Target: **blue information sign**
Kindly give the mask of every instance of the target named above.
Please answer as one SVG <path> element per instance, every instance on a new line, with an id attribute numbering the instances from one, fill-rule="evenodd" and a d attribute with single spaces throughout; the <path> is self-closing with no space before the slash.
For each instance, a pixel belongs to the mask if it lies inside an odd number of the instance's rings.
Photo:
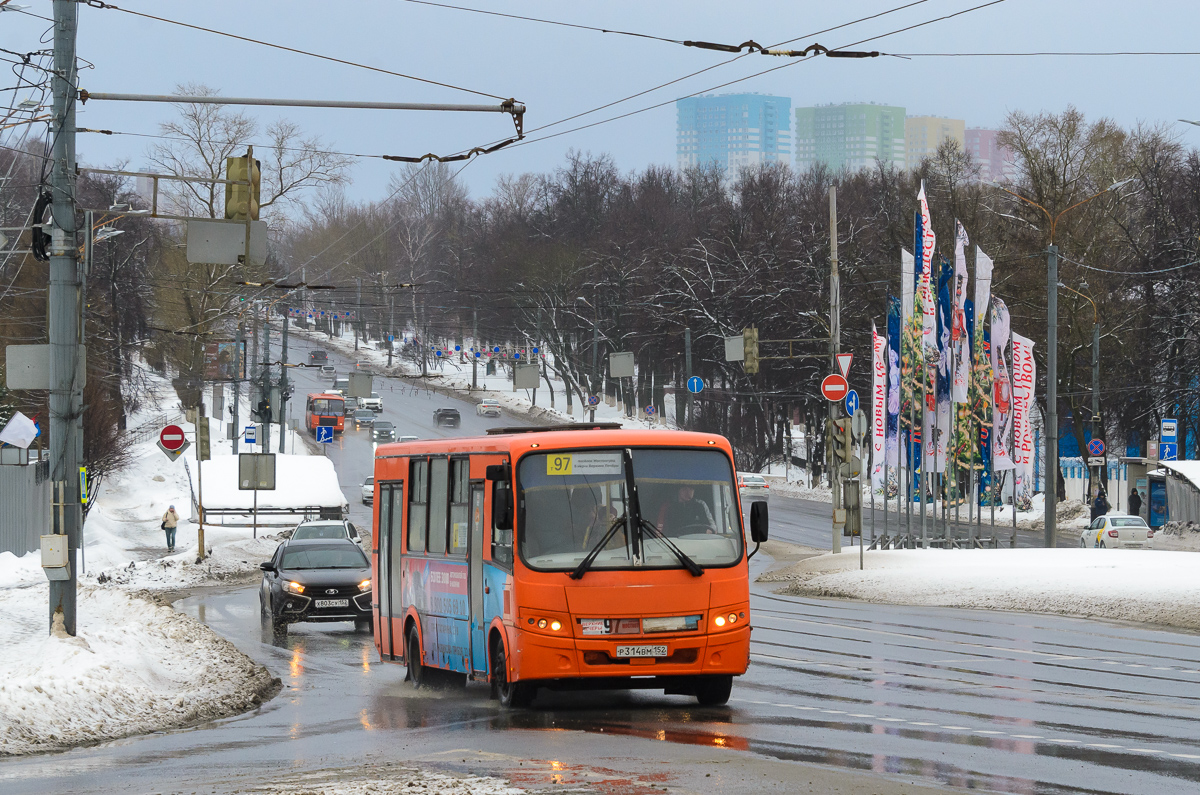
<path id="1" fill-rule="evenodd" d="M 256 444 L 257 427 L 254 425 L 246 425 L 244 433 L 244 442 L 248 444 Z"/>
<path id="2" fill-rule="evenodd" d="M 858 409 L 860 405 L 858 393 L 854 390 L 850 390 L 845 399 L 845 407 L 848 415 L 852 417 Z"/>
<path id="3" fill-rule="evenodd" d="M 1160 431 L 1159 460 L 1168 461 L 1177 460 L 1178 456 L 1177 421 L 1174 419 L 1167 419 L 1165 418 L 1161 420 Z"/>
<path id="4" fill-rule="evenodd" d="M 703 379 L 698 376 L 693 376 L 687 380 L 687 390 L 693 394 L 698 394 L 702 392 L 705 386 Z"/>
<path id="5" fill-rule="evenodd" d="M 316 442 L 324 444 L 333 443 L 334 429 L 332 426 L 317 426 L 315 430 L 316 432 Z"/>

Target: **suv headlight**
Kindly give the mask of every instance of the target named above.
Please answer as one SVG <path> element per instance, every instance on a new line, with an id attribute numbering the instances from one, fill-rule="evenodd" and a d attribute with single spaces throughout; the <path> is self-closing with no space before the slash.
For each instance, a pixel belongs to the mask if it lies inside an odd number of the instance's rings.
<path id="1" fill-rule="evenodd" d="M 371 590 L 372 586 L 372 580 L 368 578 L 362 581 L 358 585 L 360 592 L 366 592 Z"/>
<path id="2" fill-rule="evenodd" d="M 304 586 L 297 582 L 284 580 L 282 584 L 284 590 L 298 594 L 303 594 L 305 589 Z"/>

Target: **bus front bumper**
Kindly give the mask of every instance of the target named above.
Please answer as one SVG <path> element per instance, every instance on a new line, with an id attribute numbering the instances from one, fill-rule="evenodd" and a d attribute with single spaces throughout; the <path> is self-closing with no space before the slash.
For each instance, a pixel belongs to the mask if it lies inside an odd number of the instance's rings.
<path id="1" fill-rule="evenodd" d="M 693 634 L 656 637 L 637 636 L 619 640 L 553 636 L 519 629 L 516 634 L 517 652 L 512 658 L 518 663 L 516 678 L 522 680 L 542 680 L 568 678 L 594 678 L 598 679 L 711 675 L 740 675 L 746 672 L 749 661 L 750 626 L 702 635 Z M 667 656 L 636 657 L 622 656 L 617 647 L 666 646 Z"/>

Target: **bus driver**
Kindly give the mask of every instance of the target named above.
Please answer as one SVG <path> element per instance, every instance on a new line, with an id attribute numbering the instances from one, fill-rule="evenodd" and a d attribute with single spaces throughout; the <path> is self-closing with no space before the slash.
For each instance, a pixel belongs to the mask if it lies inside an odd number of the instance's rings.
<path id="1" fill-rule="evenodd" d="M 659 517 L 658 528 L 666 535 L 672 537 L 695 533 L 716 533 L 716 524 L 708 505 L 702 500 L 695 497 L 694 487 L 689 484 L 681 484 L 678 488 L 675 501 L 664 505 Z"/>

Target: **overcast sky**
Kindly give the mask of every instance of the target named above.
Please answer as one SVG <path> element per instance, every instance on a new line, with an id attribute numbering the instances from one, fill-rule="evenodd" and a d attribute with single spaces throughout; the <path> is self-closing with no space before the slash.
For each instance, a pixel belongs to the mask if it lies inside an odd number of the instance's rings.
<path id="1" fill-rule="evenodd" d="M 965 119 L 968 127 L 997 127 L 1009 110 L 1058 111 L 1073 103 L 1091 118 L 1107 116 L 1124 125 L 1200 117 L 1200 99 L 1185 97 L 1200 81 L 1200 57 L 819 59 L 803 62 L 753 55 L 599 113 L 531 135 L 529 144 L 477 159 L 462 175 L 476 198 L 488 193 L 498 174 L 555 169 L 568 149 L 609 153 L 624 171 L 675 162 L 675 98 L 787 63 L 786 68 L 715 91 L 721 93 L 750 91 L 791 97 L 794 107 L 843 101 L 872 101 L 904 106 L 910 115 L 939 115 Z M 526 128 L 533 129 L 727 60 L 733 56 L 650 40 L 419 5 L 401 0 L 256 2 L 225 0 L 186 2 L 118 1 L 119 6 L 517 99 L 527 104 Z M 96 92 L 171 93 L 179 82 L 200 82 L 232 96 L 490 104 L 492 99 L 265 48 L 110 10 L 81 7 L 78 54 L 96 66 L 80 73 L 80 86 Z M 902 5 L 906 0 L 800 1 L 620 0 L 563 3 L 549 0 L 462 0 L 461 5 L 674 38 L 740 43 L 748 38 L 767 45 L 799 37 L 793 48 L 814 42 L 839 47 L 980 4 L 986 0 L 930 0 L 905 10 L 818 36 L 817 31 Z M 994 6 L 871 42 L 862 48 L 896 53 L 1195 50 L 1200 6 L 1195 0 L 1006 0 Z M 248 108 L 263 123 L 286 115 L 339 151 L 370 154 L 448 153 L 510 136 L 509 118 L 496 114 Z M 151 134 L 172 112 L 171 105 L 93 101 L 79 113 L 79 126 Z M 152 138 L 80 135 L 79 160 L 91 166 L 125 161 L 139 169 Z M 35 51 L 48 23 L 20 14 L 0 13 L 0 48 Z M 361 159 L 354 165 L 352 199 L 382 199 L 389 175 L 399 166 L 376 159 Z M 538 142 L 540 136 L 660 103 L 667 105 L 627 118 Z M 1200 128 L 1174 125 L 1184 142 L 1200 147 Z M 49 0 L 15 0 L 49 17 Z"/>

